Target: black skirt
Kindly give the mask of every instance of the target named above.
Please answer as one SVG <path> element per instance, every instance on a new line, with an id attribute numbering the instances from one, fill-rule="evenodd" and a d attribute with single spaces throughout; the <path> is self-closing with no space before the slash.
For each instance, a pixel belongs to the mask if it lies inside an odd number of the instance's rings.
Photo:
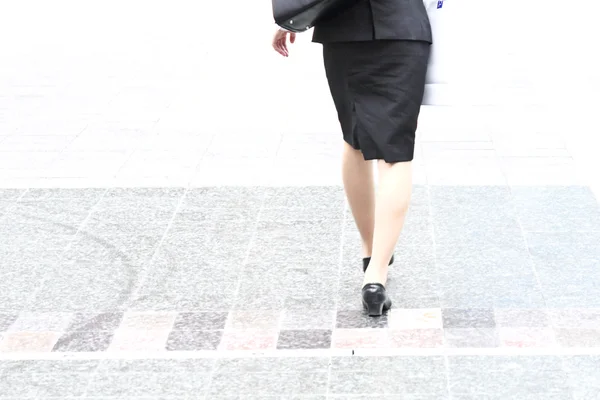
<path id="1" fill-rule="evenodd" d="M 344 140 L 354 148 L 362 152 L 365 160 L 381 159 L 389 163 L 412 161 L 414 154 L 415 133 L 424 91 L 431 44 L 421 41 L 385 40 L 325 43 L 323 47 L 325 69 L 330 89 L 337 111 L 343 133 Z"/>

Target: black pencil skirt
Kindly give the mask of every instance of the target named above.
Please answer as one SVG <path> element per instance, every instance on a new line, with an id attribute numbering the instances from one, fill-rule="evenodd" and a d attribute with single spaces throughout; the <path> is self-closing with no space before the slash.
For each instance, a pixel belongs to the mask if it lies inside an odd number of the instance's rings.
<path id="1" fill-rule="evenodd" d="M 330 89 L 337 111 L 343 134 L 344 140 L 356 150 L 361 150 L 365 160 L 384 160 L 389 163 L 413 161 L 415 136 L 420 109 L 423 98 L 430 50 L 430 43 L 420 41 L 387 40 L 373 40 L 375 41 L 323 43 L 325 69 Z"/>

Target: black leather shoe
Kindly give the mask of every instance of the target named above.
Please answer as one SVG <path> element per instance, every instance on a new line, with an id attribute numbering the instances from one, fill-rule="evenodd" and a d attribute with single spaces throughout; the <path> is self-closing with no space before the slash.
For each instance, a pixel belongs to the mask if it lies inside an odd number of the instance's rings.
<path id="1" fill-rule="evenodd" d="M 369 265 L 371 258 L 372 257 L 366 257 L 368 258 L 363 258 L 363 272 L 365 272 Z M 394 262 L 394 256 L 392 255 L 391 259 L 388 265 L 392 265 Z"/>
<path id="2" fill-rule="evenodd" d="M 382 284 L 376 283 L 366 284 L 362 289 L 362 297 L 363 305 L 367 311 L 369 316 L 376 317 L 381 316 L 383 313 L 391 308 L 392 304 L 391 300 L 388 296 L 385 288 Z"/>

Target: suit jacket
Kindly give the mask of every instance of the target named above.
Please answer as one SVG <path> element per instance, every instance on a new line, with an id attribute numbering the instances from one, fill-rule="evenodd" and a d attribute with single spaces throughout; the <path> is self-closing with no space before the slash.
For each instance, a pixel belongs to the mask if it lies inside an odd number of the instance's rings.
<path id="1" fill-rule="evenodd" d="M 432 42 L 432 33 L 426 9 L 422 0 L 359 0 L 356 4 L 333 17 L 318 23 L 314 28 L 313 41 L 321 43 L 334 42 L 384 40 L 412 40 Z"/>

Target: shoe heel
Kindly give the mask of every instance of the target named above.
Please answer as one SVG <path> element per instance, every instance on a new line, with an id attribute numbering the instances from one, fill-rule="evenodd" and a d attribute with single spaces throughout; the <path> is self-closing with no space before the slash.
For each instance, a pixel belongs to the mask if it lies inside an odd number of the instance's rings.
<path id="1" fill-rule="evenodd" d="M 364 306 L 367 310 L 369 316 L 380 316 L 383 314 L 386 298 L 385 294 L 381 292 L 365 292 L 363 295 L 363 302 Z"/>
<path id="2" fill-rule="evenodd" d="M 382 315 L 383 313 L 384 306 L 384 302 L 380 302 L 382 303 L 365 303 L 365 307 L 367 308 L 368 315 L 372 317 L 377 317 Z"/>

